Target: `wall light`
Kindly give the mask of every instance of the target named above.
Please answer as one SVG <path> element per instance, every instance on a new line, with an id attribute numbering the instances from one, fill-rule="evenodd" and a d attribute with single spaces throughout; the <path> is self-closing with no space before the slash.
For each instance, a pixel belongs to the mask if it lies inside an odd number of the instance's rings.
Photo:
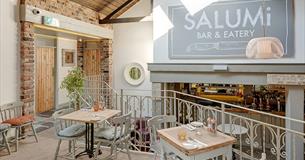
<path id="1" fill-rule="evenodd" d="M 101 37 L 90 35 L 76 32 L 64 29 L 52 27 L 44 25 L 36 24 L 34 24 L 34 27 L 42 29 L 50 30 L 52 31 L 65 33 L 79 36 L 91 38 L 96 39 L 102 39 Z"/>

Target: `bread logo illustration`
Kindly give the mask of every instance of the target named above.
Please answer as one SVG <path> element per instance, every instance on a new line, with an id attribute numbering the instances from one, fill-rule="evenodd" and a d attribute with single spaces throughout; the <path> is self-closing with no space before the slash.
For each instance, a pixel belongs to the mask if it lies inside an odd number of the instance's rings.
<path id="1" fill-rule="evenodd" d="M 284 48 L 281 42 L 278 38 L 272 37 L 259 37 L 261 38 L 257 38 L 253 39 L 248 43 L 246 51 L 246 55 L 248 58 L 257 59 L 271 59 L 280 58 L 284 56 Z"/>

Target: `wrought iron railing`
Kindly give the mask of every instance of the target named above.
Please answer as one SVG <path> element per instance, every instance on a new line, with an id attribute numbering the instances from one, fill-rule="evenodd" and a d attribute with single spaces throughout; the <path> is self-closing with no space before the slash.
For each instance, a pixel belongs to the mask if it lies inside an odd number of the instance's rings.
<path id="1" fill-rule="evenodd" d="M 133 112 L 133 149 L 140 151 L 149 151 L 149 134 L 147 126 L 147 120 L 156 115 L 175 115 L 179 124 L 185 124 L 194 121 L 200 121 L 206 123 L 208 117 L 215 118 L 219 125 L 218 130 L 235 137 L 239 141 L 232 147 L 237 159 L 250 159 L 256 160 L 261 158 L 262 153 L 266 154 L 268 160 L 272 160 L 291 159 L 296 160 L 299 153 L 295 152 L 297 144 L 301 142 L 304 147 L 305 140 L 305 133 L 284 127 L 287 121 L 294 123 L 294 125 L 304 126 L 305 122 L 300 120 L 293 119 L 247 108 L 223 102 L 208 99 L 175 91 L 168 90 L 158 91 L 132 90 L 122 90 L 118 92 L 113 89 L 98 76 L 86 77 L 86 83 L 81 97 L 85 105 L 91 105 L 94 100 L 103 101 L 104 104 L 110 108 L 119 109 L 124 113 Z M 286 146 L 289 141 L 291 149 L 290 155 L 287 155 Z M 289 136 L 289 140 L 285 139 Z"/>

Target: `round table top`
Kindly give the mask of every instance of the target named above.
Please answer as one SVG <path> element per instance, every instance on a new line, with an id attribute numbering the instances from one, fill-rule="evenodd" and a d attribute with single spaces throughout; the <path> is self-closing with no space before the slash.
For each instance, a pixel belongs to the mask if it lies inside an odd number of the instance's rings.
<path id="1" fill-rule="evenodd" d="M 239 135 L 244 134 L 248 132 L 248 129 L 240 125 L 232 124 L 224 124 L 224 129 L 223 133 L 230 134 Z M 217 128 L 220 131 L 222 131 L 223 127 L 222 125 L 218 125 Z"/>

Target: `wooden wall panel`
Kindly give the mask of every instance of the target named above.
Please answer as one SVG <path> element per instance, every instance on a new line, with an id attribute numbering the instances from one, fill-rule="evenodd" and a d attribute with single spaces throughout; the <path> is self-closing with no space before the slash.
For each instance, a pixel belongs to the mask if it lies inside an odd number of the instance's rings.
<path id="1" fill-rule="evenodd" d="M 35 92 L 36 112 L 40 113 L 48 111 L 53 109 L 54 107 L 54 94 L 55 96 L 54 88 L 55 84 L 54 77 L 55 57 L 55 49 L 53 48 L 42 48 L 38 47 L 37 49 L 36 47 L 36 62 L 35 60 L 36 65 L 35 86 Z"/>

